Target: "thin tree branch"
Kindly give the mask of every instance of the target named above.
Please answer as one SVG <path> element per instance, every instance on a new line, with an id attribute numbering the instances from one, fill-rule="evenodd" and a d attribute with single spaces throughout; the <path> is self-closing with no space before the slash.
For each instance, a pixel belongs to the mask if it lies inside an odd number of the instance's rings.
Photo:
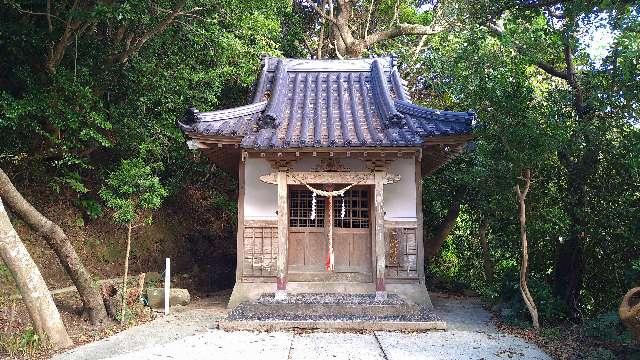
<path id="1" fill-rule="evenodd" d="M 327 15 L 327 14 L 314 3 L 311 3 L 312 8 L 324 19 L 331 22 L 332 23 L 337 26 L 337 20 L 332 16 Z"/>
<path id="2" fill-rule="evenodd" d="M 423 35 L 420 39 L 420 40 L 414 51 L 414 55 L 413 59 L 416 60 L 419 55 L 419 54 L 423 47 L 427 37 L 427 35 Z"/>
<path id="3" fill-rule="evenodd" d="M 518 5 L 515 7 L 524 8 L 539 8 L 548 7 L 560 4 L 563 2 L 560 0 L 547 0 L 545 1 L 528 1 L 518 2 Z"/>
<path id="4" fill-rule="evenodd" d="M 321 17 L 321 21 L 320 30 L 319 34 L 317 47 L 316 52 L 316 58 L 321 60 L 322 56 L 322 52 L 324 41 L 325 34 L 326 20 L 324 17 Z M 325 7 L 327 0 L 323 0 L 322 4 L 323 8 Z"/>
<path id="5" fill-rule="evenodd" d="M 538 62 L 534 64 L 539 68 L 547 73 L 552 76 L 560 78 L 564 80 L 569 81 L 569 77 L 566 71 L 561 71 L 549 64 L 544 62 Z"/>
<path id="6" fill-rule="evenodd" d="M 124 51 L 112 56 L 118 63 L 126 63 L 131 56 L 140 50 L 145 43 L 154 36 L 163 31 L 172 23 L 175 18 L 183 14 L 181 11 L 186 4 L 186 1 L 180 1 L 174 8 L 169 15 L 153 28 L 148 30 L 135 40 L 133 38 L 133 34 L 127 39 L 127 43 Z"/>
<path id="7" fill-rule="evenodd" d="M 58 20 L 64 23 L 64 19 L 50 13 L 50 3 L 51 2 L 47 1 L 47 12 L 39 12 L 27 10 L 20 8 L 17 4 L 13 4 L 15 5 L 14 9 L 20 13 L 37 16 L 46 16 L 50 27 L 51 20 L 49 19 L 53 18 Z"/>
<path id="8" fill-rule="evenodd" d="M 550 75 L 564 80 L 568 82 L 570 78 L 566 70 L 559 70 L 552 65 L 542 61 L 540 61 L 533 64 L 545 72 Z M 497 24 L 493 22 L 487 23 L 487 27 L 496 37 L 500 37 L 504 35 L 504 28 Z M 514 42 L 515 46 L 515 50 L 520 53 L 524 51 L 522 46 L 516 42 Z"/>
<path id="9" fill-rule="evenodd" d="M 391 25 L 395 25 L 399 24 L 399 8 L 400 2 L 401 1 L 397 0 L 396 1 L 394 8 L 394 14 L 393 18 L 391 22 Z"/>
<path id="10" fill-rule="evenodd" d="M 402 23 L 390 29 L 384 31 L 380 31 L 372 34 L 366 39 L 365 44 L 367 46 L 386 40 L 397 37 L 407 35 L 431 35 L 439 33 L 444 29 L 438 26 L 427 26 L 416 24 L 410 24 Z"/>
<path id="11" fill-rule="evenodd" d="M 53 30 L 51 18 L 52 18 L 51 11 L 51 0 L 47 0 L 47 14 L 46 12 L 48 28 L 49 33 L 53 32 Z"/>
<path id="12" fill-rule="evenodd" d="M 368 37 L 368 33 L 370 25 L 371 18 L 373 9 L 374 1 L 376 0 L 371 0 L 368 11 L 366 24 L 363 36 L 364 40 L 365 39 Z"/>

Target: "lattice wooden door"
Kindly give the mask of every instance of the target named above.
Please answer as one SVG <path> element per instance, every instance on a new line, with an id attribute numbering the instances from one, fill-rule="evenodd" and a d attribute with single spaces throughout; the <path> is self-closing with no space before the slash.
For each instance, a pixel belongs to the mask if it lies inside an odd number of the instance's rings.
<path id="1" fill-rule="evenodd" d="M 345 193 L 344 197 L 334 197 L 333 232 L 333 239 L 335 258 L 335 272 L 330 273 L 325 270 L 325 265 L 328 249 L 328 239 L 329 217 L 326 198 L 318 196 L 316 200 L 316 218 L 311 220 L 312 194 L 308 189 L 300 187 L 292 187 L 289 191 L 289 210 L 290 219 L 288 256 L 290 281 L 325 281 L 329 280 L 367 282 L 372 281 L 371 224 L 370 198 L 372 193 L 367 186 L 353 188 Z M 344 218 L 341 214 L 343 199 L 345 210 Z M 334 187 L 340 188 L 341 184 Z"/>

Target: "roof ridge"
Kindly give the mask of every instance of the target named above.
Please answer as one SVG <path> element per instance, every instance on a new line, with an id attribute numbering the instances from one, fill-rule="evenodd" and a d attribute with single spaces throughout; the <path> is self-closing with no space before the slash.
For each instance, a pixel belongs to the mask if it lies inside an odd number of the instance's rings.
<path id="1" fill-rule="evenodd" d="M 402 126 L 404 122 L 404 115 L 397 111 L 389 90 L 386 77 L 382 65 L 376 58 L 371 65 L 371 78 L 373 89 L 373 93 L 376 101 L 375 104 L 385 126 L 391 126 L 395 127 Z"/>
<path id="2" fill-rule="evenodd" d="M 266 74 L 268 69 L 270 57 L 266 57 L 262 60 L 264 62 L 258 79 L 255 86 L 255 91 L 253 99 L 254 103 L 258 102 L 264 97 L 266 89 Z"/>
<path id="3" fill-rule="evenodd" d="M 286 101 L 287 94 L 288 78 L 287 66 L 281 58 L 277 62 L 273 84 L 271 88 L 271 95 L 269 99 L 264 113 L 258 122 L 258 128 L 277 128 L 279 124 L 281 124 L 283 120 L 284 110 L 284 105 Z"/>
<path id="4" fill-rule="evenodd" d="M 307 59 L 281 58 L 269 57 L 265 58 L 265 70 L 272 72 L 277 70 L 277 63 L 281 62 L 285 64 L 289 72 L 342 72 L 369 72 L 371 68 L 371 64 L 376 60 L 380 62 L 385 69 L 392 69 L 395 65 L 393 59 L 389 55 L 384 57 L 349 59 Z M 276 61 L 269 61 L 271 59 Z"/>
<path id="5" fill-rule="evenodd" d="M 304 147 L 421 146 L 428 137 L 470 134 L 476 114 L 468 112 L 439 111 L 412 103 L 404 81 L 392 57 L 345 60 L 302 60 L 265 57 L 262 61 L 263 66 L 255 86 L 252 103 L 237 107 L 202 113 L 191 107 L 178 122 L 178 126 L 189 136 L 230 137 L 244 148 L 293 148 Z"/>
<path id="6" fill-rule="evenodd" d="M 464 112 L 460 112 L 444 110 L 438 110 L 426 107 L 407 101 L 396 99 L 394 102 L 397 109 L 402 113 L 411 116 L 424 118 L 425 117 L 435 117 L 442 121 L 447 121 L 468 124 L 466 125 L 471 125 L 476 116 L 474 112 L 470 111 Z"/>
<path id="7" fill-rule="evenodd" d="M 394 66 L 391 72 L 391 78 L 394 91 L 398 99 L 405 101 L 410 101 L 410 98 L 405 87 L 406 81 L 401 78 L 396 66 Z"/>
<path id="8" fill-rule="evenodd" d="M 265 107 L 268 101 L 264 100 L 264 101 L 236 107 L 224 109 L 208 112 L 197 112 L 197 116 L 200 122 L 209 122 L 227 120 L 231 117 L 237 117 L 251 115 L 257 112 L 261 112 Z"/>

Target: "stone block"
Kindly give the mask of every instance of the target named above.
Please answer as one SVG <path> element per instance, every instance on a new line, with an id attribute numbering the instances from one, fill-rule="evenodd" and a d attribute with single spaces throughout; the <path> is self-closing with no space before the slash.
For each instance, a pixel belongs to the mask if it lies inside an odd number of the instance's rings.
<path id="1" fill-rule="evenodd" d="M 190 300 L 190 295 L 187 289 L 175 288 L 171 288 L 170 293 L 169 302 L 170 306 L 174 306 L 179 305 L 183 306 L 189 304 Z M 148 288 L 146 292 L 147 292 L 147 297 L 150 307 L 157 309 L 164 308 L 164 288 Z"/>

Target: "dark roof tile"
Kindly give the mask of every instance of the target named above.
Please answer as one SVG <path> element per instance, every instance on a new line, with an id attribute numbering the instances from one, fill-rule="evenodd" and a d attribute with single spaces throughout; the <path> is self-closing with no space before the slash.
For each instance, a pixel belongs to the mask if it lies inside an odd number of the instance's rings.
<path id="1" fill-rule="evenodd" d="M 472 112 L 457 112 L 433 110 L 411 103 L 403 81 L 389 58 L 349 60 L 306 60 L 266 58 L 255 88 L 254 103 L 245 106 L 210 112 L 201 112 L 191 107 L 178 125 L 187 135 L 241 137 L 240 145 L 244 148 L 316 147 L 367 146 L 420 146 L 426 137 L 470 134 L 475 116 Z"/>

